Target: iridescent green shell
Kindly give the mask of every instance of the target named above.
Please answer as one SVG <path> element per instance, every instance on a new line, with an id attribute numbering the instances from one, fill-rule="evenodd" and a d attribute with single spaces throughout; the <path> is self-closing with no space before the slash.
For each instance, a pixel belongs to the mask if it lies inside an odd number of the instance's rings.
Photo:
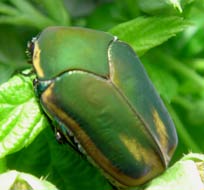
<path id="1" fill-rule="evenodd" d="M 75 27 L 49 27 L 42 32 L 34 42 L 33 64 L 37 75 L 38 87 L 42 89 L 40 93 L 40 101 L 44 110 L 48 114 L 51 119 L 56 120 L 62 124 L 61 131 L 66 136 L 68 131 L 72 133 L 88 156 L 92 159 L 95 164 L 102 169 L 107 176 L 115 181 L 118 185 L 123 187 L 136 186 L 144 183 L 163 172 L 168 165 L 177 144 L 177 137 L 174 125 L 163 103 L 147 75 L 143 66 L 135 53 L 129 45 L 119 40 L 110 34 L 104 32 Z"/>

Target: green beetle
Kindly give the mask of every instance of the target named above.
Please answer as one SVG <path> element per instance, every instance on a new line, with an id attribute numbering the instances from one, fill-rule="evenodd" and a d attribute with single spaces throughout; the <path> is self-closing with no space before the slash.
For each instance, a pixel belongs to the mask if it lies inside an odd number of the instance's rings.
<path id="1" fill-rule="evenodd" d="M 49 117 L 57 124 L 56 129 L 73 145 L 86 155 L 94 164 L 100 168 L 108 179 L 116 186 L 122 188 L 141 185 L 163 172 L 168 165 L 177 144 L 177 136 L 174 125 L 164 105 L 152 84 L 138 58 L 130 46 L 110 34 L 104 32 L 76 27 L 48 27 L 36 38 L 32 42 L 30 46 L 32 57 L 32 62 L 37 75 L 35 86 L 41 105 Z"/>

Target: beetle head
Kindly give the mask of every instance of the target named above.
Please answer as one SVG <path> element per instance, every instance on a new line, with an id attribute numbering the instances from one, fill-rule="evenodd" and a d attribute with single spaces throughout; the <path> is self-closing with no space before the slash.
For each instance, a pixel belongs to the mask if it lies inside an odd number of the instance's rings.
<path id="1" fill-rule="evenodd" d="M 37 37 L 34 37 L 34 39 L 33 37 L 31 41 L 28 41 L 27 46 L 26 54 L 28 59 L 28 63 L 32 64 L 32 60 L 35 46 L 35 42 L 37 39 Z"/>

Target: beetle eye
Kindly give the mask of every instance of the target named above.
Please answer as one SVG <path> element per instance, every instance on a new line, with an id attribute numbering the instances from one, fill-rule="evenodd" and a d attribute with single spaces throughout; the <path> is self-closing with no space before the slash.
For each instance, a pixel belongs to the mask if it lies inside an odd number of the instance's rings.
<path id="1" fill-rule="evenodd" d="M 33 38 L 32 40 L 27 43 L 27 47 L 26 54 L 28 58 L 28 63 L 32 63 L 33 52 L 34 52 L 36 38 Z"/>

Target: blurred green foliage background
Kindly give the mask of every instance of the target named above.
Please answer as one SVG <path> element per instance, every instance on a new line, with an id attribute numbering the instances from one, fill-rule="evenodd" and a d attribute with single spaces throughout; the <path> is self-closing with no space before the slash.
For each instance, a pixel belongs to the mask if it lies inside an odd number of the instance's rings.
<path id="1" fill-rule="evenodd" d="M 86 27 L 111 32 L 118 35 L 120 39 L 128 42 L 136 50 L 150 77 L 167 106 L 176 126 L 179 138 L 179 144 L 176 153 L 174 157 L 174 161 L 190 151 L 204 153 L 204 143 L 203 139 L 204 133 L 204 0 L 145 0 L 76 0 L 0 0 L 0 83 L 1 85 L 18 72 L 31 67 L 27 62 L 25 51 L 27 46 L 27 42 L 39 33 L 43 29 L 48 26 L 54 25 L 75 26 Z M 166 25 L 162 23 L 164 18 L 169 19 Z M 145 40 L 149 40 L 148 48 Z M 118 25 L 122 23 L 129 23 L 126 25 Z M 166 28 L 170 34 L 167 35 Z"/>

